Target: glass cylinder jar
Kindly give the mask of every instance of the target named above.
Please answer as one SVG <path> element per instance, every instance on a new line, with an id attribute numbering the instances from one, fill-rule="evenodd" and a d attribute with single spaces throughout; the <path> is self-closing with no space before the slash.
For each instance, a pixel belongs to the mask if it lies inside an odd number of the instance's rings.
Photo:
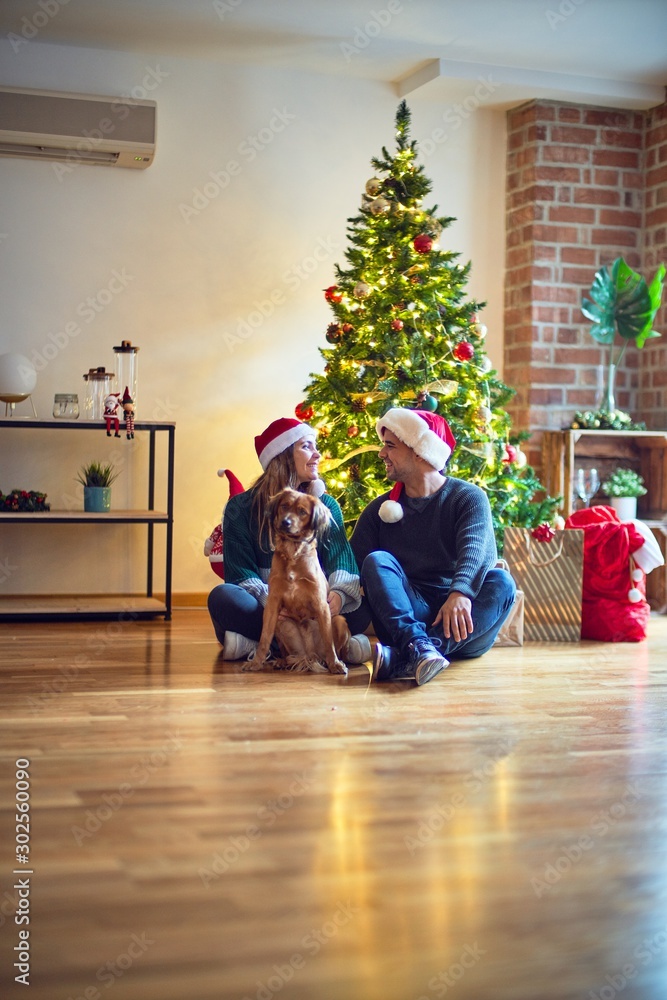
<path id="1" fill-rule="evenodd" d="M 133 403 L 135 415 L 137 411 L 138 371 L 138 355 L 139 347 L 135 346 L 128 340 L 123 340 L 120 345 L 114 347 L 114 362 L 117 374 L 117 390 L 120 394 L 121 401 Z"/>
<path id="2" fill-rule="evenodd" d="M 79 413 L 78 394 L 55 394 L 54 398 L 53 413 L 53 417 L 57 419 L 78 419 Z"/>
<path id="3" fill-rule="evenodd" d="M 113 390 L 114 373 L 106 371 L 104 367 L 90 368 L 88 373 L 84 373 L 83 377 L 86 384 L 86 392 L 84 400 L 84 415 L 85 419 L 102 420 L 104 412 L 104 400 Z"/>

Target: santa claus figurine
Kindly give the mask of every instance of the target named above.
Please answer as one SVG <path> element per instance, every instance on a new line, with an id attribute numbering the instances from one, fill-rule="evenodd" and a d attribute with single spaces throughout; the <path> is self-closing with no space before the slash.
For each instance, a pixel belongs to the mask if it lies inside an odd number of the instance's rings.
<path id="1" fill-rule="evenodd" d="M 107 436 L 111 436 L 111 427 L 114 427 L 114 437 L 120 437 L 119 428 L 119 421 L 118 412 L 120 408 L 120 393 L 112 393 L 107 395 L 104 401 L 104 417 L 106 424 L 106 430 Z"/>
<path id="2" fill-rule="evenodd" d="M 134 402 L 129 392 L 129 388 L 126 385 L 122 401 L 122 406 L 125 416 L 125 426 L 127 439 L 134 439 L 134 421 L 135 413 Z"/>

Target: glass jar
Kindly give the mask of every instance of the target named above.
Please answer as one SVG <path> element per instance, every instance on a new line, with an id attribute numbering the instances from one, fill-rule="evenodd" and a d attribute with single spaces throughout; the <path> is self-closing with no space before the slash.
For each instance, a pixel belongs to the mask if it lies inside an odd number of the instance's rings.
<path id="1" fill-rule="evenodd" d="M 106 371 L 104 367 L 90 368 L 83 376 L 86 386 L 86 393 L 84 403 L 84 418 L 94 420 L 102 420 L 104 413 L 104 400 L 113 390 L 114 373 Z"/>
<path id="2" fill-rule="evenodd" d="M 63 393 L 65 394 L 55 394 L 54 398 L 53 413 L 53 417 L 57 419 L 78 419 L 79 413 L 78 394 Z"/>
<path id="3" fill-rule="evenodd" d="M 139 347 L 133 344 L 128 340 L 123 340 L 120 345 L 114 347 L 114 362 L 117 374 L 117 389 L 120 394 L 121 401 L 133 403 L 136 417 L 137 407 L 138 379 L 138 355 Z"/>

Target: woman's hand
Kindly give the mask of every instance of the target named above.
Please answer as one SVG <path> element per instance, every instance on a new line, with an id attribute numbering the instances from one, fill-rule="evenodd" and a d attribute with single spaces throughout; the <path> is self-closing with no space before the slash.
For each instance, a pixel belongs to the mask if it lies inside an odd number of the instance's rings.
<path id="1" fill-rule="evenodd" d="M 342 599 L 339 593 L 334 591 L 329 591 L 327 599 L 331 614 L 332 617 L 340 614 L 342 606 Z"/>

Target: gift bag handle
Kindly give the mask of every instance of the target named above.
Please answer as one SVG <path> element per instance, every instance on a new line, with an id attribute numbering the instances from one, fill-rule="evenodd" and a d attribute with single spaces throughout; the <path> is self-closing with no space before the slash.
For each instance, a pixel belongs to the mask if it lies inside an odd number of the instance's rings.
<path id="1" fill-rule="evenodd" d="M 528 554 L 528 558 L 531 564 L 536 567 L 547 566 L 559 559 L 563 552 L 564 540 L 565 533 L 561 531 L 560 535 L 558 551 L 554 555 L 547 559 L 541 560 L 535 560 L 533 553 L 533 548 L 530 535 L 527 532 L 524 537 Z M 545 543 L 539 542 L 540 546 Z"/>

